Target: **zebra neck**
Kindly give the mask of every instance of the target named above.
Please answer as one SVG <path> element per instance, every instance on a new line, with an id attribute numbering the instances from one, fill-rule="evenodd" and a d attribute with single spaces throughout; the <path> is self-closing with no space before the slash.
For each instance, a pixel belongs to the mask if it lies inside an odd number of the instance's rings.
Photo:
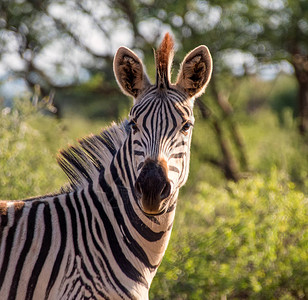
<path id="1" fill-rule="evenodd" d="M 144 214 L 139 205 L 134 191 L 134 187 L 136 176 L 134 172 L 132 161 L 130 159 L 130 142 L 128 139 L 118 151 L 110 165 L 100 176 L 99 184 L 107 198 L 107 202 L 113 207 L 113 212 L 117 226 L 122 229 L 119 232 L 121 240 L 123 238 L 128 241 L 127 248 L 134 254 L 135 264 L 140 265 L 140 259 L 144 266 L 139 271 L 147 278 L 147 282 L 151 282 L 162 259 L 169 241 L 175 214 L 175 205 L 170 210 L 159 216 L 155 216 L 151 217 Z M 171 202 L 176 204 L 177 193 Z"/>

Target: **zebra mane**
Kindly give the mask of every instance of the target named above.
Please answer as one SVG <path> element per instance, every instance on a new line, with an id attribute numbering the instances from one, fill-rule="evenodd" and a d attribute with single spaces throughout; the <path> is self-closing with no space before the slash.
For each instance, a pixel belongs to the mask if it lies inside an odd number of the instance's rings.
<path id="1" fill-rule="evenodd" d="M 128 126 L 128 121 L 126 120 L 120 124 L 112 123 L 111 126 L 103 130 L 99 135 L 91 135 L 79 140 L 77 146 L 71 146 L 67 149 L 61 150 L 57 158 L 58 163 L 69 179 L 69 185 L 62 187 L 61 192 L 66 192 L 75 191 L 85 186 L 97 178 L 102 170 L 111 163 L 112 160 L 117 151 L 123 143 L 127 136 Z"/>
<path id="2" fill-rule="evenodd" d="M 162 42 L 159 48 L 155 54 L 156 68 L 157 73 L 156 78 L 156 82 L 157 86 L 161 86 L 168 87 L 171 82 L 170 83 L 171 77 L 171 66 L 173 61 L 174 51 L 174 43 L 172 38 L 169 33 L 166 33 Z"/>

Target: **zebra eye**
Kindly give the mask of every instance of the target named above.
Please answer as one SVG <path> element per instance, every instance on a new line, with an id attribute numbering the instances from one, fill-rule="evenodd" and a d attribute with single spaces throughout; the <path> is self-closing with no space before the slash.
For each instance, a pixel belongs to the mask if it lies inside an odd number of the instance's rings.
<path id="1" fill-rule="evenodd" d="M 188 134 L 188 132 L 192 125 L 192 123 L 188 121 L 188 122 L 185 123 L 182 127 L 181 132 L 186 135 Z"/>
<path id="2" fill-rule="evenodd" d="M 139 131 L 138 125 L 137 124 L 135 120 L 133 118 L 129 123 L 129 124 L 133 130 L 133 132 L 134 134 Z"/>

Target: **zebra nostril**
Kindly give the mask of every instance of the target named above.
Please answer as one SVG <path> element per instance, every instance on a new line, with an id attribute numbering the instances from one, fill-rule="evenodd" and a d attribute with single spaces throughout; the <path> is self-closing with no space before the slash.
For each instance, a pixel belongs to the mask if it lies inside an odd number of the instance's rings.
<path id="1" fill-rule="evenodd" d="M 137 181 L 135 184 L 135 191 L 138 197 L 141 197 L 142 193 L 142 191 L 140 183 Z"/>
<path id="2" fill-rule="evenodd" d="M 170 195 L 171 187 L 170 183 L 168 182 L 167 181 L 160 195 L 160 199 L 163 200 L 169 196 Z"/>

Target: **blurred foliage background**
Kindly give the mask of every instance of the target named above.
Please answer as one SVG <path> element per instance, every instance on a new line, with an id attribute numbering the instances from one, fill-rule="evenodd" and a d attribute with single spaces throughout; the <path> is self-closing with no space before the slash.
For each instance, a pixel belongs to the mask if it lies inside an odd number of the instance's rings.
<path id="1" fill-rule="evenodd" d="M 308 216 L 307 212 L 308 170 L 308 2 L 304 0 L 230 0 L 204 1 L 116 0 L 112 1 L 2 0 L 0 6 L 0 199 L 24 198 L 57 191 L 66 180 L 56 162 L 57 150 L 91 132 L 96 133 L 110 121 L 125 118 L 133 102 L 122 95 L 114 79 L 112 68 L 113 55 L 119 46 L 124 45 L 133 49 L 143 60 L 153 81 L 155 76 L 153 52 L 167 30 L 174 35 L 176 46 L 173 77 L 186 53 L 200 44 L 206 44 L 212 53 L 214 64 L 214 73 L 206 94 L 196 101 L 195 113 L 197 118 L 192 146 L 191 169 L 189 180 L 181 192 L 171 241 L 164 259 L 153 282 L 150 294 L 150 299 L 308 299 Z"/>

